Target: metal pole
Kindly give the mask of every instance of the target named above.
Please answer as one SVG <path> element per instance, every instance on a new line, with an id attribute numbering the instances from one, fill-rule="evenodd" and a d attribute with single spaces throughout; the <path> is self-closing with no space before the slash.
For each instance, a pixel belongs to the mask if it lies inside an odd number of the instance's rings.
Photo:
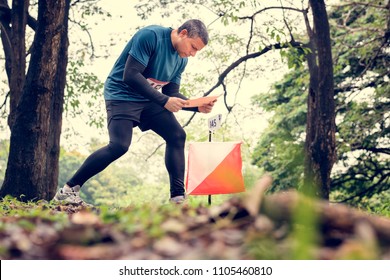
<path id="1" fill-rule="evenodd" d="M 209 130 L 209 142 L 211 142 L 212 136 L 212 132 L 213 131 Z M 208 204 L 210 207 L 211 203 L 211 195 L 208 195 Z"/>

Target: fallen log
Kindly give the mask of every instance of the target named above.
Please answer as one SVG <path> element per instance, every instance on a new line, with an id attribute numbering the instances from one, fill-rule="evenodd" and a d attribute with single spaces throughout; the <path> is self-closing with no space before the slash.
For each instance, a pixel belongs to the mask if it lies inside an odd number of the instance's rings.
<path id="1" fill-rule="evenodd" d="M 378 239 L 381 243 L 390 244 L 390 219 L 370 214 L 343 204 L 335 204 L 320 200 L 316 200 L 304 196 L 295 191 L 289 191 L 287 192 L 279 193 L 263 197 L 262 204 L 259 212 L 269 217 L 273 220 L 291 220 L 294 213 L 294 209 L 301 203 L 311 203 L 310 209 L 312 210 L 317 217 L 319 225 L 323 231 L 328 231 L 334 229 L 345 232 L 352 233 L 355 231 L 358 224 L 368 224 L 373 230 Z"/>
<path id="2" fill-rule="evenodd" d="M 321 250 L 331 258 L 342 258 L 351 254 L 347 251 L 373 251 L 377 252 L 371 256 L 390 255 L 390 218 L 383 217 L 374 215 L 341 203 L 330 203 L 324 200 L 308 197 L 294 190 L 270 194 L 266 194 L 266 190 L 272 185 L 272 177 L 265 176 L 258 181 L 253 189 L 240 199 L 234 198 L 211 211 L 213 222 L 218 217 L 223 218 L 230 217 L 234 220 L 245 220 L 247 224 L 254 224 L 261 229 L 267 228 L 268 232 L 278 233 L 278 227 L 283 227 L 285 233 L 282 238 L 286 237 L 286 226 L 290 228 L 290 234 L 294 227 L 299 227 L 305 231 L 316 230 L 319 245 L 324 246 Z M 262 221 L 266 221 L 268 226 L 262 225 Z M 332 253 L 327 252 L 325 248 L 331 249 Z M 363 254 L 363 258 L 371 258 Z"/>

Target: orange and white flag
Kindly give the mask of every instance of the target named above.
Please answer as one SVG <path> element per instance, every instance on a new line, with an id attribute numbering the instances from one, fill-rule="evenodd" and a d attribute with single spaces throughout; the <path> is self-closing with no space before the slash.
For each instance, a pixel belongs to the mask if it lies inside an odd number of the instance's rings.
<path id="1" fill-rule="evenodd" d="M 245 191 L 242 173 L 241 142 L 197 142 L 189 144 L 188 164 L 186 182 L 186 190 L 188 195 L 202 195 L 223 194 L 236 193 Z"/>

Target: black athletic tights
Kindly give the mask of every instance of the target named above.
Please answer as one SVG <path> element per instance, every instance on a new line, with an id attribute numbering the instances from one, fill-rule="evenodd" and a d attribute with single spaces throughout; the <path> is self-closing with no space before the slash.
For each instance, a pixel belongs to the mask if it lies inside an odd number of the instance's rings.
<path id="1" fill-rule="evenodd" d="M 184 180 L 185 164 L 184 149 L 186 136 L 185 132 L 172 113 L 164 112 L 154 119 L 151 125 L 151 129 L 163 138 L 166 142 L 165 163 L 170 179 L 170 192 L 172 197 L 184 194 Z M 88 179 L 105 169 L 109 164 L 117 159 L 127 152 L 131 143 L 133 127 L 133 121 L 124 119 L 111 120 L 108 127 L 110 141 L 108 145 L 96 151 L 89 156 L 75 174 L 67 183 L 71 187 L 78 185 L 82 186 Z"/>

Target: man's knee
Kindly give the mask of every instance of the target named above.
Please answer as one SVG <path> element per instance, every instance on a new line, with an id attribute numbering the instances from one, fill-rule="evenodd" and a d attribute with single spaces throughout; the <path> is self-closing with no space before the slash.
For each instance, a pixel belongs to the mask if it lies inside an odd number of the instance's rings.
<path id="1" fill-rule="evenodd" d="M 109 147 L 111 151 L 111 153 L 117 157 L 119 157 L 125 154 L 128 150 L 129 149 L 129 145 L 122 143 L 120 143 L 110 142 Z"/>
<path id="2" fill-rule="evenodd" d="M 169 136 L 169 139 L 166 141 L 170 143 L 181 144 L 185 145 L 184 144 L 186 140 L 186 132 L 180 126 L 180 129 L 177 129 L 171 132 Z"/>
<path id="3" fill-rule="evenodd" d="M 177 131 L 176 138 L 177 136 L 178 141 L 183 142 L 183 144 L 186 140 L 186 131 L 185 133 L 184 129 L 179 129 L 181 130 Z"/>

